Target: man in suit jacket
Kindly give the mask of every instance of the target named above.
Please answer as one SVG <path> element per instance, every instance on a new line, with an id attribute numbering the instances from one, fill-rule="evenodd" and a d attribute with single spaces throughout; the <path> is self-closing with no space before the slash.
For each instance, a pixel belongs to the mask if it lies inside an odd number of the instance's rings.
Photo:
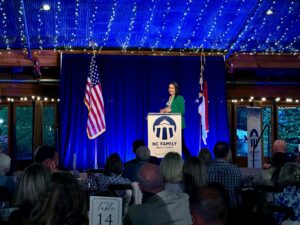
<path id="1" fill-rule="evenodd" d="M 124 225 L 160 225 L 164 224 L 183 225 L 191 225 L 192 221 L 189 206 L 188 195 L 184 193 L 177 194 L 168 192 L 164 190 L 164 180 L 158 166 L 153 164 L 147 163 L 141 167 L 138 176 L 139 184 L 140 188 L 143 193 L 143 204 L 130 206 L 126 215 L 124 219 Z"/>

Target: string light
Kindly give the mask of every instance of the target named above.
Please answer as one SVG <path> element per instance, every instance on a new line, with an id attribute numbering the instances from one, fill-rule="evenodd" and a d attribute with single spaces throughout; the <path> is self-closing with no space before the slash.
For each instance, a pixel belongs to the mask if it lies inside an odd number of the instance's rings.
<path id="1" fill-rule="evenodd" d="M 94 8 L 92 9 L 94 9 L 91 17 L 89 21 L 88 34 L 88 38 L 87 43 L 89 46 L 92 41 L 93 43 L 93 38 L 94 34 L 93 32 L 95 25 L 96 17 L 98 13 L 98 6 L 95 1 L 94 6 Z"/>
<path id="2" fill-rule="evenodd" d="M 283 100 L 282 101 L 280 97 L 273 98 L 259 97 L 255 97 L 252 96 L 248 97 L 248 102 L 267 103 L 277 103 L 275 104 L 281 103 L 285 103 L 283 102 L 290 103 L 299 103 L 299 99 L 295 99 L 293 100 L 292 98 L 288 97 Z M 229 102 L 236 103 L 240 102 L 242 103 L 244 102 L 244 98 L 240 98 L 240 100 L 239 100 L 236 98 L 228 98 L 227 101 Z"/>
<path id="3" fill-rule="evenodd" d="M 222 54 L 227 50 L 229 55 L 237 52 L 254 54 L 259 53 L 274 55 L 285 53 L 298 54 L 300 50 L 299 46 L 300 36 L 297 32 L 300 22 L 300 16 L 296 2 L 292 0 L 284 3 L 278 0 L 266 1 L 261 0 L 255 1 L 240 0 L 234 3 L 230 0 L 218 1 L 207 0 L 203 1 L 185 0 L 179 2 L 168 0 L 164 1 L 152 0 L 147 2 L 131 0 L 124 4 L 119 0 L 109 1 L 92 0 L 86 1 L 74 0 L 72 4 L 68 4 L 60 0 L 54 1 L 50 12 L 42 11 L 39 4 L 29 4 L 23 0 L 15 1 L 18 12 L 12 16 L 13 10 L 5 10 L 11 5 L 5 0 L 0 0 L 0 22 L 2 22 L 2 48 L 6 48 L 8 53 L 11 48 L 20 48 L 27 52 L 24 48 L 41 49 L 52 47 L 55 51 L 62 46 L 68 51 L 73 51 L 75 47 L 82 47 L 86 48 L 91 41 L 99 43 L 99 52 L 103 48 L 119 48 L 125 51 L 132 48 L 145 49 L 149 48 L 154 52 L 157 48 L 163 51 L 159 54 L 170 54 L 170 51 L 179 49 L 181 55 L 188 51 L 192 53 L 198 53 L 202 48 L 213 53 Z M 15 15 L 19 34 L 17 39 L 12 38 L 14 30 L 9 25 Z M 29 29 L 28 36 L 24 18 L 28 18 Z M 265 13 L 269 10 L 275 13 L 269 16 Z M 51 30 L 51 24 L 54 24 L 55 28 Z M 29 13 L 36 15 L 32 18 Z M 22 4 L 26 4 L 24 10 Z M 31 34 L 33 38 L 29 41 Z M 23 15 L 24 11 L 28 15 Z"/>
<path id="4" fill-rule="evenodd" d="M 8 50 L 10 50 L 9 39 L 8 40 L 7 27 L 7 17 L 6 12 L 5 12 L 3 7 L 4 1 L 5 0 L 1 0 L 0 3 L 0 16 L 2 16 L 2 23 L 3 29 L 3 33 L 2 35 L 5 42 L 6 48 Z"/>
<path id="5" fill-rule="evenodd" d="M 51 10 L 50 9 L 50 5 L 48 4 L 43 4 L 42 6 L 42 10 L 47 11 Z"/>
<path id="6" fill-rule="evenodd" d="M 37 30 L 37 34 L 38 40 L 39 49 L 41 50 L 43 49 L 42 45 L 43 47 L 43 42 L 41 38 L 41 29 L 43 26 L 43 21 L 42 21 L 40 13 L 39 14 L 40 10 L 37 15 L 37 21 L 38 19 L 39 26 Z"/>
<path id="7" fill-rule="evenodd" d="M 72 48 L 75 44 L 75 41 L 77 38 L 78 23 L 79 17 L 79 0 L 76 0 L 75 4 L 74 21 L 74 28 L 72 32 L 71 33 L 71 38 L 69 48 L 69 50 L 72 50 Z"/>
<path id="8" fill-rule="evenodd" d="M 123 52 L 124 50 L 125 52 L 128 46 L 132 35 L 132 31 L 134 27 L 135 20 L 137 13 L 137 6 L 136 2 L 134 2 L 132 12 L 132 16 L 130 20 L 130 23 L 127 35 L 125 41 L 122 45 Z"/>
<path id="9" fill-rule="evenodd" d="M 28 102 L 35 101 L 45 101 L 45 102 L 49 101 L 49 97 L 31 96 L 31 98 L 29 98 L 26 96 L 16 97 L 18 96 L 12 97 L 6 97 L 0 96 L 0 101 L 3 101 L 3 99 L 7 99 L 5 100 L 9 102 L 14 102 L 19 100 L 20 101 L 25 102 L 30 101 Z M 61 100 L 59 99 L 51 98 L 51 102 L 58 102 Z"/>
<path id="10" fill-rule="evenodd" d="M 103 41 L 103 46 L 102 45 L 99 49 L 99 53 L 100 51 L 101 53 L 102 47 L 105 47 L 107 45 L 107 41 L 109 38 L 111 32 L 111 28 L 112 24 L 115 19 L 116 13 L 116 9 L 118 5 L 118 1 L 116 0 L 114 0 L 113 6 L 112 7 L 110 19 L 108 23 L 107 31 L 105 33 Z"/>
<path id="11" fill-rule="evenodd" d="M 202 21 L 203 16 L 202 16 L 205 11 L 205 8 L 209 7 L 208 6 L 209 0 L 206 3 L 202 2 L 202 4 L 205 4 L 203 8 L 203 5 L 202 5 L 198 8 L 201 8 L 200 12 L 197 19 L 196 20 L 196 25 L 192 32 L 191 40 L 192 39 L 194 39 L 198 30 L 199 30 L 201 21 Z M 195 46 L 197 45 L 192 46 L 192 49 L 197 49 L 196 52 L 198 52 L 200 48 L 203 48 L 203 44 L 205 43 L 203 43 L 199 46 Z M 191 41 L 189 39 L 186 44 L 184 46 L 187 48 Z M 205 42 L 205 40 L 202 41 Z"/>
<path id="12" fill-rule="evenodd" d="M 173 37 L 173 42 L 170 47 L 169 50 L 170 51 L 171 51 L 176 43 L 178 38 L 179 38 L 180 34 L 181 34 L 182 28 L 184 25 L 185 20 L 186 18 L 189 14 L 190 9 L 190 5 L 192 2 L 192 0 L 190 0 L 186 2 L 186 8 L 181 19 L 177 28 L 177 32 L 174 38 Z"/>
<path id="13" fill-rule="evenodd" d="M 58 0 L 56 5 L 55 16 L 55 29 L 54 44 L 54 48 L 55 52 L 57 47 L 58 47 L 58 37 L 60 34 L 59 30 L 58 29 L 60 26 L 61 28 L 61 21 L 59 20 L 61 11 L 61 2 Z"/>
<path id="14" fill-rule="evenodd" d="M 169 1 L 166 1 L 166 9 L 162 16 L 162 25 L 158 31 L 154 45 L 151 48 L 152 52 L 153 51 L 158 47 L 161 40 L 163 40 L 163 34 L 166 28 L 167 22 L 166 18 L 167 18 L 171 8 L 170 3 Z"/>
<path id="15" fill-rule="evenodd" d="M 23 12 L 22 1 L 24 0 L 20 0 L 19 3 L 20 4 L 18 14 L 19 14 L 18 17 L 19 28 L 20 34 L 20 40 L 22 45 L 25 46 L 26 46 L 26 37 L 24 33 L 25 27 L 25 25 L 23 19 Z"/>
<path id="16" fill-rule="evenodd" d="M 151 2 L 152 6 L 150 9 L 151 15 L 150 13 L 150 18 L 147 20 L 143 33 L 141 41 L 139 47 L 139 49 L 143 48 L 145 43 L 148 36 L 150 26 L 152 23 L 152 21 L 153 19 L 156 6 L 155 1 L 156 3 L 156 0 L 152 0 Z"/>

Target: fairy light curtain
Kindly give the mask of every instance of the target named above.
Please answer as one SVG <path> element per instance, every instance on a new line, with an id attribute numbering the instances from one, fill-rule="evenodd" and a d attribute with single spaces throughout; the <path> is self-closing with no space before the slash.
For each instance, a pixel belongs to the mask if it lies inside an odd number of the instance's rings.
<path id="1" fill-rule="evenodd" d="M 199 141 L 200 118 L 198 111 L 198 105 L 195 101 L 198 95 L 199 91 L 200 57 L 148 56 L 122 56 L 96 55 L 96 61 L 100 74 L 105 107 L 106 123 L 106 131 L 95 140 L 88 139 L 86 132 L 86 125 L 87 111 L 83 101 L 87 76 L 91 59 L 91 55 L 62 54 L 60 105 L 60 160 L 66 168 L 72 169 L 73 165 L 74 153 L 76 153 L 76 169 L 94 168 L 94 152 L 97 148 L 97 159 L 98 167 L 103 167 L 108 155 L 115 152 L 119 153 L 122 159 L 126 161 L 135 157 L 132 151 L 132 143 L 135 139 L 142 138 L 147 142 L 147 124 L 146 117 L 149 112 L 159 112 L 160 108 L 164 107 L 168 99 L 168 85 L 170 81 L 176 81 L 180 84 L 181 94 L 185 97 L 186 111 L 186 121 L 187 127 L 185 133 L 186 144 L 193 155 L 198 155 Z M 225 90 L 225 69 L 223 57 L 205 57 L 205 77 L 208 83 L 209 95 L 209 135 L 207 139 L 207 147 L 212 151 L 216 140 L 229 140 Z"/>

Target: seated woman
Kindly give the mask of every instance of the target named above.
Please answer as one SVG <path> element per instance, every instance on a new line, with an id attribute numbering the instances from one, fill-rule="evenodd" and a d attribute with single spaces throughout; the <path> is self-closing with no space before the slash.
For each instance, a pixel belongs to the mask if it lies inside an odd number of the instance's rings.
<path id="1" fill-rule="evenodd" d="M 33 209 L 31 213 L 31 219 L 30 224 L 35 225 L 58 225 L 62 224 L 73 225 L 88 225 L 87 204 L 85 194 L 79 185 L 75 177 L 71 173 L 65 172 L 56 172 L 58 173 L 53 173 L 45 191 L 44 195 L 40 198 L 36 205 Z"/>
<path id="2" fill-rule="evenodd" d="M 122 177 L 123 169 L 123 164 L 120 157 L 117 153 L 113 153 L 107 158 L 106 163 L 104 169 L 104 174 L 97 177 L 98 189 L 98 191 L 103 192 L 108 191 L 109 189 L 109 185 L 122 184 L 127 185 L 131 185 L 131 181 L 129 179 Z M 122 197 L 124 195 L 124 191 L 119 191 L 121 192 L 117 192 L 117 195 Z"/>
<path id="3" fill-rule="evenodd" d="M 296 163 L 286 163 L 281 169 L 279 176 L 279 184 L 283 189 L 283 191 L 279 193 L 275 193 L 274 196 L 274 204 L 276 205 L 288 207 L 292 207 L 294 211 L 294 215 L 289 219 L 295 221 L 300 221 L 300 164 Z M 281 219 L 281 215 L 277 216 L 277 220 Z"/>
<path id="4" fill-rule="evenodd" d="M 183 162 L 184 164 L 182 157 L 176 152 L 168 152 L 161 161 L 160 166 L 161 173 L 163 174 L 165 181 L 165 190 L 170 192 L 177 193 L 181 193 L 184 191 L 183 172 Z"/>
<path id="5" fill-rule="evenodd" d="M 207 170 L 205 164 L 206 163 L 198 158 L 199 157 L 194 156 L 190 156 L 184 163 L 183 168 L 185 187 L 185 192 L 190 195 L 190 197 L 193 195 L 194 191 L 201 187 L 203 187 L 207 186 Z"/>
<path id="6" fill-rule="evenodd" d="M 199 159 L 203 161 L 204 161 L 205 165 L 208 166 L 212 160 L 212 156 L 211 153 L 208 148 L 202 148 L 199 153 L 198 156 Z"/>
<path id="7" fill-rule="evenodd" d="M 33 163 L 26 168 L 22 174 L 18 187 L 16 194 L 16 199 L 14 205 L 19 208 L 10 214 L 9 220 L 9 224 L 27 224 L 32 208 L 35 206 L 39 198 L 43 195 L 46 188 L 46 184 L 50 179 L 51 172 L 40 163 Z"/>
<path id="8" fill-rule="evenodd" d="M 110 191 L 113 191 L 115 195 L 118 197 L 122 197 L 123 199 L 123 212 L 124 216 L 127 211 L 127 207 L 129 204 L 131 200 L 132 194 L 132 190 L 127 191 L 125 190 L 128 186 L 128 189 L 132 189 L 132 184 L 130 180 L 126 178 L 122 177 L 123 169 L 123 165 L 122 161 L 120 157 L 117 153 L 113 153 L 107 158 L 106 163 L 104 169 L 104 174 L 102 174 L 96 177 L 97 182 L 98 186 L 98 190 L 101 194 L 102 193 Z M 120 187 L 120 190 L 116 189 L 112 190 L 110 187 L 114 185 L 123 185 L 124 187 L 125 188 Z"/>

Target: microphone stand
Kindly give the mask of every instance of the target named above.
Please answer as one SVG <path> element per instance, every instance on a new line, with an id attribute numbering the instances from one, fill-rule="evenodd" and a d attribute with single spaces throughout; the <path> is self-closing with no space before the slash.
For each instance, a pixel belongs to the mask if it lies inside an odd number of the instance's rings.
<path id="1" fill-rule="evenodd" d="M 269 146 L 269 133 L 270 125 L 268 124 L 266 124 L 263 129 L 260 135 L 257 140 L 258 141 L 254 143 L 253 148 L 252 156 L 253 164 L 253 168 L 255 168 L 255 160 L 254 162 L 255 156 L 255 149 L 257 148 L 258 144 L 260 141 L 267 127 L 268 129 L 268 148 Z M 269 152 L 269 149 L 268 150 Z"/>

